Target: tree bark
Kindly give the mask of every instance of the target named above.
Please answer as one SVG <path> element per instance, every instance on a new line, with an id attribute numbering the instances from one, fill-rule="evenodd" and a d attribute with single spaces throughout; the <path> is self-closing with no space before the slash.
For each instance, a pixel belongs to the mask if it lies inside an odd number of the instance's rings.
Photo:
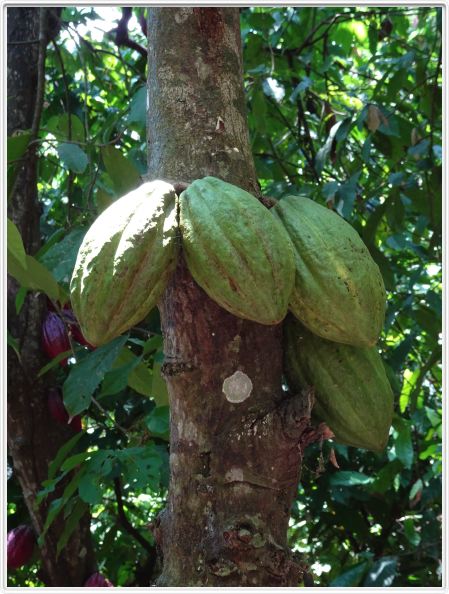
<path id="1" fill-rule="evenodd" d="M 163 555 L 163 570 L 157 586 L 296 586 L 301 581 L 304 567 L 287 546 L 287 531 L 291 505 L 297 491 L 303 447 L 311 437 L 310 420 L 311 398 L 304 396 L 291 397 L 282 390 L 282 325 L 265 326 L 234 317 L 211 300 L 193 280 L 185 264 L 181 261 L 159 305 L 164 337 L 165 360 L 164 369 L 170 396 L 170 486 L 167 506 L 156 522 L 155 536 Z M 148 139 L 149 177 L 188 182 L 212 174 L 258 195 L 259 189 L 249 143 L 244 94 L 238 8 L 183 8 L 154 8 L 149 10 Z M 224 391 L 224 381 L 238 372 L 236 377 L 252 384 L 250 395 L 240 402 Z"/>
<path id="2" fill-rule="evenodd" d="M 8 277 L 8 329 L 20 345 L 20 361 L 12 349 L 8 349 L 8 448 L 36 534 L 41 533 L 45 520 L 49 503 L 62 494 L 58 491 L 43 505 L 37 508 L 34 501 L 43 481 L 48 477 L 48 466 L 62 445 L 74 435 L 72 429 L 57 424 L 49 417 L 47 403 L 49 383 L 48 376 L 37 378 L 38 371 L 48 362 L 41 351 L 41 329 L 45 306 L 45 297 L 30 291 L 18 315 L 15 306 L 18 284 L 12 277 Z M 25 8 L 9 8 L 7 14 L 7 87 L 8 105 L 7 124 L 9 136 L 19 131 L 29 130 L 39 123 L 40 107 L 43 97 L 38 95 L 43 86 L 43 63 L 49 15 L 47 9 Z M 43 581 L 49 586 L 80 586 L 95 569 L 89 528 L 90 518 L 86 513 L 58 558 L 55 549 L 64 526 L 64 518 L 56 520 L 48 532 L 41 550 Z M 35 150 L 29 149 L 19 172 L 8 208 L 8 215 L 19 228 L 27 253 L 34 254 L 40 247 L 39 221 L 41 210 L 37 195 L 37 156 Z"/>

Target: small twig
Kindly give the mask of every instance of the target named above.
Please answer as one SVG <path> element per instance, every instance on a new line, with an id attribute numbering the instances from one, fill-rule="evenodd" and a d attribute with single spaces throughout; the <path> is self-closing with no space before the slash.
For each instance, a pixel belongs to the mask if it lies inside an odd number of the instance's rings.
<path id="1" fill-rule="evenodd" d="M 68 113 L 68 139 L 71 140 L 72 138 L 72 129 L 71 114 L 69 100 L 69 85 L 67 79 L 65 68 L 61 53 L 59 47 L 54 39 L 52 39 L 52 44 L 55 50 L 61 69 L 62 76 L 65 90 L 66 108 L 66 113 Z"/>
<path id="2" fill-rule="evenodd" d="M 114 482 L 114 487 L 117 503 L 117 507 L 120 524 L 151 556 L 155 556 L 155 547 L 149 543 L 130 522 L 125 514 L 120 479 L 115 477 Z"/>
<path id="3" fill-rule="evenodd" d="M 99 402 L 92 396 L 91 399 L 92 401 L 95 405 L 105 416 L 109 418 L 109 419 L 120 432 L 128 439 L 128 435 L 125 429 L 118 424 L 109 412 L 105 410 Z"/>
<path id="4" fill-rule="evenodd" d="M 87 208 L 92 210 L 94 209 L 90 207 L 90 202 L 95 184 L 99 171 L 99 165 L 97 165 L 97 166 L 91 180 L 87 194 L 86 198 L 86 202 Z"/>
<path id="5" fill-rule="evenodd" d="M 47 39 L 47 9 L 43 8 L 40 8 L 39 21 L 39 52 L 37 68 L 38 74 L 35 108 L 31 130 L 31 139 L 35 139 L 37 136 L 43 107 L 45 82 L 45 62 Z"/>
<path id="6" fill-rule="evenodd" d="M 295 138 L 299 138 L 296 132 L 292 127 L 289 121 L 283 113 L 279 107 L 274 99 L 268 96 L 267 98 L 276 110 L 280 118 L 280 119 Z M 298 143 L 298 147 L 308 164 L 312 172 L 314 172 L 314 164 L 310 160 L 309 156 L 301 145 L 301 143 Z"/>
<path id="7" fill-rule="evenodd" d="M 268 137 L 268 141 L 273 154 L 274 159 L 275 159 L 279 166 L 282 170 L 289 181 L 290 185 L 295 185 L 295 181 L 294 181 L 293 177 L 298 177 L 298 175 L 292 176 L 289 172 L 284 163 L 277 153 L 277 152 L 271 138 Z"/>
<path id="8" fill-rule="evenodd" d="M 40 42 L 40 41 L 39 37 L 38 39 L 29 40 L 15 41 L 8 41 L 7 44 L 10 45 L 18 45 L 16 46 L 24 45 L 35 44 Z"/>
<path id="9" fill-rule="evenodd" d="M 117 27 L 115 30 L 115 41 L 118 47 L 121 46 L 125 46 L 138 52 L 147 60 L 147 50 L 139 44 L 131 39 L 130 40 L 128 29 L 128 23 L 132 15 L 132 7 L 123 7 L 122 10 L 122 16 L 118 23 Z"/>
<path id="10" fill-rule="evenodd" d="M 86 146 L 100 148 L 106 147 L 116 143 L 120 141 L 125 131 L 122 131 L 113 139 L 106 143 L 97 143 L 78 141 L 72 141 L 65 139 L 60 140 L 56 139 L 42 138 L 36 139 L 30 142 L 29 145 L 36 144 L 42 144 L 47 143 L 53 145 L 61 143 L 68 144 L 75 144 L 81 146 Z M 54 131 L 47 131 L 53 135 Z M 42 129 L 43 132 L 48 130 Z"/>

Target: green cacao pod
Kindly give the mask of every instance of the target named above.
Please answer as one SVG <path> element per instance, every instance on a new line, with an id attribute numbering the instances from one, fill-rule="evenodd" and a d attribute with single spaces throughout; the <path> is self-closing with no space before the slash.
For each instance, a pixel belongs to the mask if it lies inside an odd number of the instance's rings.
<path id="1" fill-rule="evenodd" d="M 257 199 L 242 189 L 213 177 L 206 177 L 192 183 L 180 196 L 180 225 L 184 255 L 189 269 L 194 279 L 213 300 L 235 316 L 269 325 L 278 323 L 285 317 L 294 281 L 294 264 L 293 247 L 283 227 Z"/>
<path id="2" fill-rule="evenodd" d="M 290 299 L 290 311 L 312 332 L 326 339 L 356 346 L 372 346 L 377 342 L 384 320 L 386 296 L 382 277 L 378 267 L 355 229 L 337 214 L 305 197 L 289 196 L 280 200 L 271 211 L 281 222 L 289 235 L 294 247 L 296 270 L 295 286 Z"/>
<path id="3" fill-rule="evenodd" d="M 170 184 L 159 180 L 144 184 L 116 201 L 99 216 L 88 231 L 79 250 L 70 286 L 72 306 L 84 336 L 92 344 L 96 346 L 103 344 L 118 336 L 142 320 L 156 304 L 167 285 L 170 276 L 176 265 L 178 245 L 177 237 L 176 196 L 174 189 Z"/>
<path id="4" fill-rule="evenodd" d="M 285 325 L 285 372 L 290 386 L 296 390 L 312 385 L 315 390 L 315 402 L 313 413 L 327 424 L 335 435 L 336 441 L 349 445 L 376 451 L 382 451 L 387 443 L 393 412 L 393 394 L 380 356 L 376 347 L 359 348 L 325 340 L 311 333 L 294 319 L 290 317 Z"/>

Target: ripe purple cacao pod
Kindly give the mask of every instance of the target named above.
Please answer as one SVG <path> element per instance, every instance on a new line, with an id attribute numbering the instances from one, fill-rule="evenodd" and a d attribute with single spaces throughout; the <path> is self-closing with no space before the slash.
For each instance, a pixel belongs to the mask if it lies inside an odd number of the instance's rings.
<path id="1" fill-rule="evenodd" d="M 49 411 L 52 418 L 59 424 L 68 424 L 69 416 L 66 410 L 60 390 L 53 388 L 51 388 L 48 393 L 48 398 L 47 402 Z M 82 424 L 80 415 L 78 415 L 73 418 L 69 424 L 71 428 L 77 432 L 82 430 Z"/>
<path id="2" fill-rule="evenodd" d="M 34 532 L 31 526 L 27 525 L 21 525 L 8 532 L 7 539 L 7 567 L 10 569 L 16 569 L 26 564 L 32 556 L 36 541 Z"/>
<path id="3" fill-rule="evenodd" d="M 79 323 L 72 309 L 68 306 L 64 306 L 63 312 L 64 320 L 68 323 L 69 327 L 70 333 L 73 338 L 77 343 L 87 347 L 90 349 L 94 350 L 96 347 L 87 341 L 82 332 L 80 328 Z"/>
<path id="4" fill-rule="evenodd" d="M 70 344 L 66 327 L 63 321 L 56 312 L 49 311 L 44 319 L 42 327 L 42 347 L 47 356 L 52 359 L 64 352 L 70 350 Z M 65 366 L 67 363 L 67 358 L 65 358 L 59 362 L 61 366 Z"/>
<path id="5" fill-rule="evenodd" d="M 84 584 L 84 587 L 114 587 L 114 585 L 106 578 L 101 574 L 99 573 L 93 573 L 87 580 Z"/>

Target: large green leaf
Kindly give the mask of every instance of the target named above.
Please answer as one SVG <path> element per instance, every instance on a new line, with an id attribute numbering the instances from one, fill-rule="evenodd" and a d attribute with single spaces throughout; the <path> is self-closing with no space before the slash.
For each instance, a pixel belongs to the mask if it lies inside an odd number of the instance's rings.
<path id="1" fill-rule="evenodd" d="M 366 573 L 368 569 L 369 565 L 369 561 L 364 561 L 353 566 L 341 574 L 330 583 L 329 586 L 332 587 L 346 588 L 359 586 L 361 581 Z"/>
<path id="2" fill-rule="evenodd" d="M 55 244 L 46 251 L 44 255 L 40 257 L 40 261 L 51 271 L 55 279 L 59 282 L 68 285 L 73 271 L 79 248 L 86 232 L 86 228 L 73 228 L 62 240 Z"/>
<path id="3" fill-rule="evenodd" d="M 398 556 L 385 556 L 377 560 L 373 565 L 363 583 L 363 587 L 388 587 L 392 585 L 397 572 Z"/>
<path id="4" fill-rule="evenodd" d="M 88 159 L 87 155 L 77 144 L 69 143 L 63 143 L 58 145 L 57 150 L 59 157 L 65 166 L 76 173 L 83 173 L 88 165 Z"/>
<path id="5" fill-rule="evenodd" d="M 8 218 L 7 221 L 7 246 L 8 254 L 11 254 L 17 262 L 23 269 L 27 268 L 26 258 L 26 254 L 22 239 L 19 231 L 15 224 Z"/>
<path id="6" fill-rule="evenodd" d="M 121 349 L 127 340 L 127 335 L 117 338 L 103 346 L 88 354 L 71 369 L 69 374 L 63 385 L 63 394 L 64 404 L 70 416 L 72 417 L 84 411 L 90 406 L 92 395 L 103 379 L 106 372 L 110 370 Z"/>
<path id="7" fill-rule="evenodd" d="M 110 177 L 114 185 L 114 189 L 119 196 L 123 195 L 139 186 L 141 182 L 140 174 L 132 162 L 123 155 L 120 150 L 112 146 L 106 146 L 101 149 L 101 152 L 106 170 Z"/>
<path id="8" fill-rule="evenodd" d="M 26 255 L 25 261 L 26 267 L 22 266 L 12 253 L 8 251 L 8 273 L 16 279 L 22 287 L 44 293 L 53 300 L 65 302 L 64 293 L 51 273 L 47 268 L 32 256 Z"/>

